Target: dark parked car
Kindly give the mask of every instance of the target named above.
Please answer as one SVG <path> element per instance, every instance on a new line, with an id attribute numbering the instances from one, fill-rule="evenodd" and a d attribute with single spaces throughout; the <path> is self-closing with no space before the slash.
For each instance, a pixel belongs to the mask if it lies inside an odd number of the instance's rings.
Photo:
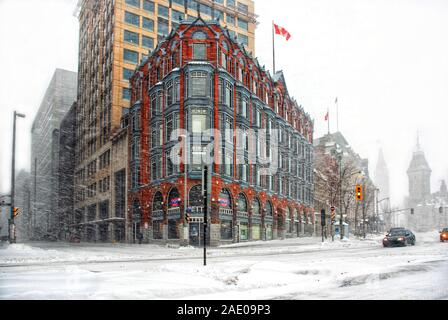
<path id="1" fill-rule="evenodd" d="M 390 231 L 385 237 L 383 240 L 383 246 L 386 247 L 400 246 L 415 245 L 416 241 L 415 235 L 409 230 L 408 229 L 400 228 L 394 228 L 390 230 Z"/>

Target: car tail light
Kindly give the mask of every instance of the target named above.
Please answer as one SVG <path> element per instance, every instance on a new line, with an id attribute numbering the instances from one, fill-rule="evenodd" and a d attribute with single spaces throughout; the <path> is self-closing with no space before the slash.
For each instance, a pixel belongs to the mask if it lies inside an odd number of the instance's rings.
<path id="1" fill-rule="evenodd" d="M 398 239 L 399 241 L 403 241 L 406 239 L 403 237 L 399 237 Z"/>

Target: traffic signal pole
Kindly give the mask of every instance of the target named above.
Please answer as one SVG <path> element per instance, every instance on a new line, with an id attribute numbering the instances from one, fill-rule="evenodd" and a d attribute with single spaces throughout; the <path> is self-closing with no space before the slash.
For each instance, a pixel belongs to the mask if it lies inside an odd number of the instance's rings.
<path id="1" fill-rule="evenodd" d="M 25 118 L 25 115 L 18 113 L 14 110 L 13 127 L 13 131 L 12 152 L 12 156 L 11 179 L 11 201 L 9 225 L 8 232 L 9 230 L 9 243 L 16 243 L 16 236 L 14 219 L 15 197 L 15 161 L 16 139 L 16 121 L 17 117 Z"/>
<path id="2" fill-rule="evenodd" d="M 12 158 L 11 179 L 11 195 L 10 208 L 9 231 L 9 241 L 10 243 L 14 243 L 16 242 L 15 235 L 14 212 L 15 202 L 14 204 L 15 192 L 15 154 L 16 132 L 16 111 L 14 111 L 13 128 L 12 154 Z"/>

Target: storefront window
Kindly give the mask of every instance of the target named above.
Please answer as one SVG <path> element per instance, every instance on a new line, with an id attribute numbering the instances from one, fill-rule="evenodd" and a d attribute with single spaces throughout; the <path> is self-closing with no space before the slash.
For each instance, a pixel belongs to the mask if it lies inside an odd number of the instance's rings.
<path id="1" fill-rule="evenodd" d="M 240 226 L 240 239 L 241 241 L 245 241 L 248 240 L 248 224 L 246 223 L 241 223 Z"/>
<path id="2" fill-rule="evenodd" d="M 256 225 L 252 225 L 252 240 L 260 240 L 261 238 L 261 232 L 260 225 L 258 224 Z"/>
<path id="3" fill-rule="evenodd" d="M 163 233 L 162 229 L 163 225 L 162 226 L 162 221 L 154 221 L 153 224 L 153 238 L 157 240 L 162 240 L 163 238 Z"/>
<path id="4" fill-rule="evenodd" d="M 179 239 L 179 237 L 177 225 L 177 220 L 168 220 L 168 239 Z"/>
<path id="5" fill-rule="evenodd" d="M 232 226 L 233 227 L 232 221 L 225 221 L 221 222 L 221 239 L 224 240 L 232 240 L 233 238 Z"/>

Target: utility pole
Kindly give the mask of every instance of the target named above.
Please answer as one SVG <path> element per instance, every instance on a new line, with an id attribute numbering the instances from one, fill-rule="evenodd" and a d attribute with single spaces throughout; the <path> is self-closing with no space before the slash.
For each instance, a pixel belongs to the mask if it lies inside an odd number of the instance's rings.
<path id="1" fill-rule="evenodd" d="M 13 127 L 13 131 L 12 154 L 12 158 L 11 181 L 11 205 L 10 209 L 9 232 L 9 243 L 16 243 L 16 236 L 14 220 L 15 196 L 15 161 L 16 139 L 16 118 L 18 117 L 25 118 L 25 115 L 18 113 L 14 110 Z"/>

